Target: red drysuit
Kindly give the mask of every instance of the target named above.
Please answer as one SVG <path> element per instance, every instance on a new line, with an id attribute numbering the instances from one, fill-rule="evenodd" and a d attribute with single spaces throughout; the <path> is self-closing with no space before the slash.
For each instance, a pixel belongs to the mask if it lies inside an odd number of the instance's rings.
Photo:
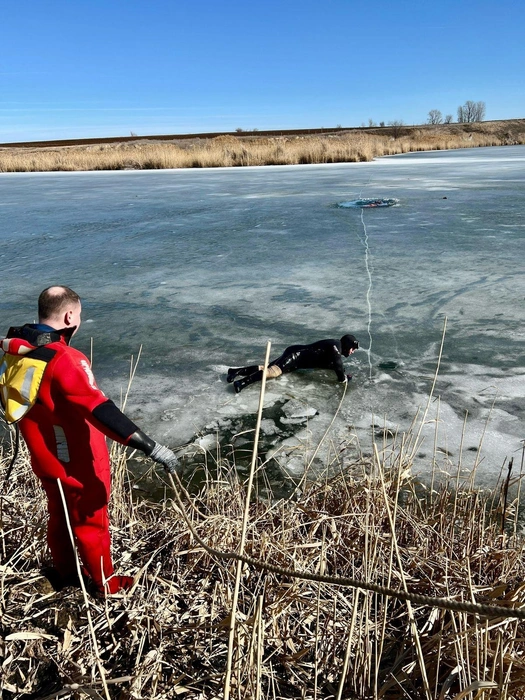
<path id="1" fill-rule="evenodd" d="M 32 468 L 41 481 L 47 495 L 49 512 L 48 541 L 55 567 L 62 578 L 74 577 L 76 573 L 76 561 L 67 528 L 57 478 L 61 481 L 68 507 L 68 513 L 85 574 L 89 575 L 99 590 L 104 591 L 104 581 L 113 575 L 107 508 L 110 490 L 110 465 L 105 435 L 126 445 L 137 428 L 103 393 L 97 386 L 88 360 L 84 354 L 69 346 L 63 332 L 55 330 L 52 336 L 55 342 L 45 343 L 45 351 L 52 356 L 47 363 L 36 402 L 19 422 L 20 429 L 30 451 Z M 9 344 L 7 353 L 23 354 L 37 346 L 24 340 Z M 105 584 L 110 593 L 116 592 L 126 583 L 123 578 L 114 576 Z"/>

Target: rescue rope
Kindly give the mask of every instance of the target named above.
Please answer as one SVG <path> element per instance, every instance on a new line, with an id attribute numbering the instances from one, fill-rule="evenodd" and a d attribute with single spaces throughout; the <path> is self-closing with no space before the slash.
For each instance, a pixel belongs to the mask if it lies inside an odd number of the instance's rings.
<path id="1" fill-rule="evenodd" d="M 453 600 L 449 598 L 437 597 L 392 588 L 372 582 L 354 578 L 311 573 L 287 568 L 232 551 L 224 551 L 216 549 L 205 542 L 196 531 L 186 512 L 186 509 L 179 492 L 181 489 L 189 499 L 189 495 L 182 485 L 177 474 L 178 488 L 172 475 L 168 474 L 175 497 L 184 519 L 191 533 L 200 546 L 210 555 L 222 560 L 234 560 L 264 571 L 278 574 L 292 578 L 345 587 L 350 587 L 367 591 L 413 603 L 458 612 L 464 612 L 482 615 L 486 617 L 495 617 L 514 618 L 525 620 L 525 607 L 511 609 L 501 606 Z"/>
<path id="2" fill-rule="evenodd" d="M 372 321 L 372 311 L 371 298 L 373 282 L 372 279 L 372 273 L 370 265 L 370 253 L 368 233 L 364 218 L 364 210 L 362 207 L 360 214 L 360 218 L 363 230 L 364 237 L 362 238 L 358 233 L 358 237 L 365 250 L 365 267 L 368 280 L 368 284 L 366 294 L 366 298 L 368 314 L 367 331 L 369 339 L 369 345 L 367 349 L 367 353 L 369 368 L 369 380 L 372 380 L 373 372 L 371 354 L 373 340 L 371 331 Z M 369 178 L 365 187 L 369 187 L 372 177 L 372 172 L 370 172 Z M 359 199 L 362 199 L 362 192 L 364 188 L 362 188 L 359 194 Z"/>
<path id="3" fill-rule="evenodd" d="M 368 284 L 366 294 L 366 299 L 368 311 L 368 316 L 367 329 L 369 340 L 369 345 L 367 352 L 369 367 L 369 378 L 371 381 L 373 374 L 372 362 L 371 358 L 372 344 L 373 342 L 371 330 L 372 322 L 372 311 L 371 296 L 373 283 L 370 262 L 370 253 L 368 233 L 364 219 L 364 209 L 361 209 L 361 223 L 363 228 L 364 238 L 360 240 L 365 249 L 365 264 L 368 280 Z"/>

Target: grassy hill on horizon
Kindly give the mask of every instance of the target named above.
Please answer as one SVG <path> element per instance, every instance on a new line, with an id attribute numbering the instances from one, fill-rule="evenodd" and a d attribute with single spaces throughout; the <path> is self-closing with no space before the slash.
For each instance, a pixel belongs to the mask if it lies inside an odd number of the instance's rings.
<path id="1" fill-rule="evenodd" d="M 460 148 L 525 144 L 525 118 L 482 122 L 411 126 L 400 124 L 378 127 L 285 130 L 277 131 L 242 131 L 213 134 L 200 134 L 116 137 L 10 144 L 0 145 L 0 172 L 67 171 L 255 166 L 369 161 L 376 157 L 416 151 L 446 150 Z"/>

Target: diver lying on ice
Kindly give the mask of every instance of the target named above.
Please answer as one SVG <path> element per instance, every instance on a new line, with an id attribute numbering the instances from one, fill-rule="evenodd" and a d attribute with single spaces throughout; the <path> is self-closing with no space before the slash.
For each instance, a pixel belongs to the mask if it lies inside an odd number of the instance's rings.
<path id="1" fill-rule="evenodd" d="M 270 362 L 267 371 L 267 378 L 273 378 L 300 369 L 329 369 L 335 372 L 339 382 L 346 382 L 352 377 L 345 374 L 342 357 L 348 357 L 358 349 L 359 345 L 357 339 L 352 334 L 346 334 L 340 340 L 330 339 L 321 340 L 308 345 L 293 345 L 286 348 L 280 357 Z M 254 365 L 238 368 L 230 368 L 228 372 L 227 381 L 234 384 L 235 393 L 239 393 L 245 386 L 262 380 L 264 365 Z"/>

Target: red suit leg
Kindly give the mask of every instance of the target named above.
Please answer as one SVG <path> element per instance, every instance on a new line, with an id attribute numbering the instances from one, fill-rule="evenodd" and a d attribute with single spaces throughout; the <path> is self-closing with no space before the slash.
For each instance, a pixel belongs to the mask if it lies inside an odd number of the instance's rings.
<path id="1" fill-rule="evenodd" d="M 64 508 L 58 487 L 55 481 L 42 480 L 42 484 L 48 499 L 48 510 L 49 516 L 47 532 L 47 542 L 52 555 L 53 563 L 58 572 L 63 579 L 69 578 L 77 573 L 76 558 L 69 534 L 64 513 Z"/>
<path id="2" fill-rule="evenodd" d="M 107 508 L 107 492 L 104 487 L 106 497 L 102 498 L 102 488 L 94 490 L 91 485 L 81 490 L 63 487 L 68 509 L 68 515 L 83 568 L 83 572 L 91 578 L 99 590 L 104 590 L 104 581 L 113 575 L 113 567 L 110 550 L 110 538 Z M 43 485 L 48 497 L 49 520 L 48 529 L 48 541 L 54 565 L 62 577 L 66 577 L 76 572 L 76 563 L 64 514 L 63 503 L 57 483 L 53 481 L 43 480 Z M 117 577 L 108 583 L 109 592 L 115 592 L 120 588 Z"/>

